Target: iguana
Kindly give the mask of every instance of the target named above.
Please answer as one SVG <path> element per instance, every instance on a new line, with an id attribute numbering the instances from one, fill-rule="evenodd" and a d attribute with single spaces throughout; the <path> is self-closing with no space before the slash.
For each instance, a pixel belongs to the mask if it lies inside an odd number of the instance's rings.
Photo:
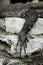
<path id="1" fill-rule="evenodd" d="M 38 12 L 36 10 L 30 9 L 30 11 L 28 11 L 25 13 L 25 19 L 26 19 L 25 23 L 24 23 L 23 28 L 21 30 L 19 34 L 18 44 L 17 42 L 16 49 L 20 42 L 20 57 L 21 57 L 21 51 L 22 51 L 22 47 L 24 47 L 24 51 L 26 55 L 26 48 L 27 48 L 27 45 L 26 42 L 29 40 L 27 39 L 27 34 L 28 34 L 28 32 L 31 30 L 31 28 L 34 26 L 35 23 L 35 24 L 38 18 Z M 28 15 L 28 17 L 26 17 Z M 28 14 L 27 13 L 28 13 Z M 27 15 L 26 15 L 27 14 Z"/>

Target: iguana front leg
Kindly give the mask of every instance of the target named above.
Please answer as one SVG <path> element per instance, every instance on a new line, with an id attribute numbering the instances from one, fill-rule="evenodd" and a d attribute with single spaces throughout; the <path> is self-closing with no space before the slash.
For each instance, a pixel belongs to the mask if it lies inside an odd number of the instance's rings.
<path id="1" fill-rule="evenodd" d="M 20 45 L 20 56 L 21 58 L 22 47 L 24 48 L 24 52 L 26 55 L 26 50 L 27 46 L 26 42 L 28 41 L 27 36 L 23 35 L 22 36 L 20 35 L 16 46 L 16 50 L 17 50 L 17 46 Z"/>

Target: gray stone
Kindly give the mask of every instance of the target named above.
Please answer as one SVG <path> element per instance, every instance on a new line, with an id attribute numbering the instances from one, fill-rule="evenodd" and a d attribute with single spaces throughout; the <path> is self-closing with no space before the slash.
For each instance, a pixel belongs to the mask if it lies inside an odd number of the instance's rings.
<path id="1" fill-rule="evenodd" d="M 22 65 L 22 63 L 18 60 L 13 60 L 6 65 Z"/>
<path id="2" fill-rule="evenodd" d="M 0 29 L 1 31 L 5 31 L 6 27 L 5 29 L 5 22 L 4 18 L 0 18 Z"/>
<path id="3" fill-rule="evenodd" d="M 3 63 L 5 59 L 4 58 L 0 58 L 0 65 L 3 65 Z"/>
<path id="4" fill-rule="evenodd" d="M 27 43 L 27 49 L 26 49 L 26 52 L 29 55 L 35 52 L 36 51 L 43 49 L 43 37 L 38 36 L 34 37 L 34 39 L 31 39 L 29 38 L 29 42 Z M 8 50 L 11 54 L 15 54 L 16 52 L 15 48 L 16 48 L 16 45 L 18 41 L 18 36 L 17 35 L 0 35 L 2 37 L 0 39 L 5 41 L 12 46 L 11 47 L 10 50 Z M 20 46 L 17 47 L 17 52 L 19 54 L 20 53 Z M 24 56 L 24 49 L 22 48 L 22 56 Z M 4 46 L 6 50 L 7 50 L 6 46 Z M 8 41 L 11 40 L 11 42 Z M 4 48 L 2 47 L 2 48 Z M 6 40 L 7 40 L 7 41 Z"/>
<path id="5" fill-rule="evenodd" d="M 6 32 L 19 33 L 22 28 L 25 21 L 26 20 L 21 18 L 15 17 L 9 17 L 5 18 L 5 20 Z"/>
<path id="6" fill-rule="evenodd" d="M 16 35 L 0 35 L 0 44 L 2 48 L 0 49 L 3 49 L 3 45 L 4 46 L 6 50 L 10 48 L 12 50 L 14 46 L 15 47 L 16 46 L 18 38 L 18 36 Z M 12 46 L 13 46 L 13 47 L 12 47 Z"/>
<path id="7" fill-rule="evenodd" d="M 26 51 L 28 55 L 34 53 L 36 51 L 43 49 L 43 38 L 39 37 L 34 37 L 34 39 L 30 39 L 29 42 L 28 44 L 27 42 L 27 47 Z"/>
<path id="8" fill-rule="evenodd" d="M 43 18 L 38 18 L 37 22 L 36 23 L 33 27 L 29 33 L 30 34 L 43 34 Z"/>

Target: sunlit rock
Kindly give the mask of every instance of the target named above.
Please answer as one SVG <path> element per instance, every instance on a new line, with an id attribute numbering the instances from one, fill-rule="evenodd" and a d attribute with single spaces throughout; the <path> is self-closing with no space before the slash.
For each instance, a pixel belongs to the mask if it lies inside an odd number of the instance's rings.
<path id="1" fill-rule="evenodd" d="M 14 17 L 7 17 L 9 18 L 5 18 L 5 20 L 6 32 L 19 33 L 22 28 L 25 21 L 25 19 Z"/>
<path id="2" fill-rule="evenodd" d="M 43 47 L 43 38 L 37 37 L 33 39 L 31 39 L 30 38 L 29 43 L 27 43 L 27 47 L 26 51 L 28 55 L 35 52 L 36 51 L 41 50 Z"/>
<path id="3" fill-rule="evenodd" d="M 0 58 L 0 65 L 3 65 L 3 63 L 5 59 L 4 58 Z"/>
<path id="4" fill-rule="evenodd" d="M 29 42 L 27 43 L 27 49 L 26 49 L 26 52 L 29 55 L 35 52 L 36 51 L 43 49 L 43 38 L 40 37 L 34 37 L 34 39 L 29 39 Z M 15 48 L 16 48 L 16 45 L 18 41 L 18 36 L 15 35 L 4 35 L 4 36 L 1 36 L 1 40 L 3 40 L 6 41 L 6 42 L 11 44 L 11 49 L 10 49 L 11 53 L 15 53 L 16 51 Z M 18 48 L 17 48 L 17 53 L 20 53 L 20 46 L 18 46 Z M 22 55 L 24 55 L 24 48 L 22 48 Z M 11 40 L 10 42 L 9 40 Z M 3 39 L 6 39 L 6 40 Z M 4 38 L 3 37 L 4 37 Z M 6 40 L 7 40 L 7 41 Z"/>
<path id="5" fill-rule="evenodd" d="M 5 47 L 6 50 L 9 49 L 13 52 L 16 50 L 14 50 L 15 48 L 18 40 L 18 36 L 14 35 L 0 35 L 0 46 L 2 43 L 2 47 L 1 46 L 0 48 L 2 48 L 2 49 L 3 51 Z M 3 47 L 4 47 L 4 48 L 3 49 Z"/>
<path id="6" fill-rule="evenodd" d="M 30 34 L 43 34 L 43 18 L 38 18 L 37 22 L 35 24 L 29 33 Z"/>

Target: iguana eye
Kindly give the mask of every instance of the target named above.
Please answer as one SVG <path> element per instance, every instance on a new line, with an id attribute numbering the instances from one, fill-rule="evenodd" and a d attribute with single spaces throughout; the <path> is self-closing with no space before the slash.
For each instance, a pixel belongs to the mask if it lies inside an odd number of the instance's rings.
<path id="1" fill-rule="evenodd" d="M 30 31 L 31 29 L 31 27 L 29 26 Z"/>

